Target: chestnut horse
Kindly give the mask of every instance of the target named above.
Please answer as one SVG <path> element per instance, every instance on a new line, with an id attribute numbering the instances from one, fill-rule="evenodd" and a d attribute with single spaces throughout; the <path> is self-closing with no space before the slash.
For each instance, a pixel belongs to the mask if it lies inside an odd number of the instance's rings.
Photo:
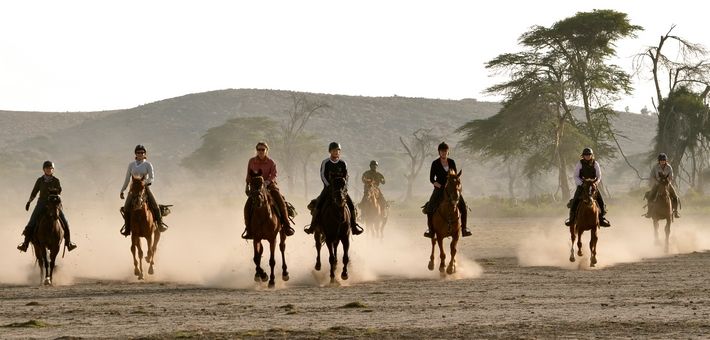
<path id="1" fill-rule="evenodd" d="M 321 198 L 326 200 L 322 206 L 314 234 L 315 244 L 317 253 L 315 269 L 319 271 L 321 267 L 320 254 L 322 243 L 325 242 L 329 252 L 330 274 L 330 284 L 337 284 L 335 277 L 335 271 L 337 264 L 337 252 L 339 244 L 342 243 L 343 247 L 343 267 L 341 275 L 341 280 L 348 280 L 349 276 L 347 267 L 349 262 L 350 222 L 351 212 L 347 204 L 347 200 L 346 179 L 342 177 L 335 177 L 330 181 L 330 185 L 326 196 Z"/>
<path id="2" fill-rule="evenodd" d="M 365 187 L 362 201 L 358 205 L 361 213 L 361 217 L 364 224 L 369 227 L 368 230 L 372 230 L 372 236 L 383 239 L 383 233 L 384 227 L 387 221 L 387 211 L 388 207 L 383 203 L 382 192 L 378 187 L 374 185 L 372 180 L 368 179 L 365 182 Z"/>
<path id="3" fill-rule="evenodd" d="M 276 235 L 280 236 L 279 248 L 282 256 L 282 277 L 283 281 L 289 281 L 289 276 L 285 258 L 286 236 L 282 231 L 281 226 L 274 201 L 264 183 L 264 179 L 260 171 L 257 173 L 250 173 L 249 195 L 244 209 L 246 226 L 250 230 L 253 237 L 253 241 L 254 255 L 253 260 L 256 266 L 256 272 L 254 278 L 256 282 L 269 280 L 268 287 L 272 289 L 275 285 L 274 267 L 276 263 L 275 258 L 275 253 Z M 271 270 L 269 277 L 260 265 L 263 252 L 262 240 L 269 241 L 270 253 L 269 265 Z"/>
<path id="4" fill-rule="evenodd" d="M 589 245 L 591 254 L 590 267 L 595 267 L 597 262 L 596 255 L 596 247 L 598 238 L 599 222 L 599 208 L 596 200 L 597 190 L 596 179 L 584 179 L 582 186 L 581 200 L 578 205 L 576 217 L 574 223 L 569 228 L 572 242 L 569 261 L 575 262 L 574 249 L 575 237 L 577 240 L 577 245 L 578 249 L 577 256 L 582 256 L 582 243 L 581 238 L 584 231 L 589 230 L 591 234 Z"/>
<path id="5" fill-rule="evenodd" d="M 461 224 L 461 212 L 459 211 L 458 204 L 461 197 L 461 180 L 460 182 L 461 170 L 457 175 L 455 171 L 451 170 L 448 175 L 446 184 L 444 188 L 444 197 L 432 217 L 432 230 L 434 235 L 431 239 L 431 253 L 428 267 L 429 271 L 434 269 L 434 258 L 435 244 L 437 244 L 440 252 L 440 264 L 439 269 L 441 277 L 446 274 L 452 274 L 456 272 L 456 262 L 455 258 L 457 251 L 457 244 L 460 236 Z M 448 237 L 452 237 L 450 248 L 451 258 L 447 268 L 445 269 L 446 256 L 443 245 L 443 240 Z"/>
<path id="6" fill-rule="evenodd" d="M 60 250 L 60 244 L 63 239 L 63 229 L 59 217 L 60 216 L 61 202 L 60 196 L 54 194 L 50 194 L 47 199 L 46 210 L 44 214 L 38 217 L 37 228 L 31 240 L 37 261 L 40 268 L 40 277 L 44 285 L 52 285 L 52 277 L 56 258 Z"/>
<path id="7" fill-rule="evenodd" d="M 157 227 L 151 210 L 149 209 L 146 188 L 144 178 L 132 178 L 130 190 L 132 198 L 129 203 L 130 215 L 131 241 L 131 251 L 133 256 L 134 268 L 134 275 L 138 276 L 138 280 L 143 280 L 144 278 L 142 263 L 143 255 L 140 238 L 145 238 L 147 242 L 147 255 L 145 259 L 149 266 L 148 274 L 154 274 L 154 258 L 157 251 L 157 245 L 160 239 L 160 232 Z M 136 249 L 138 252 L 138 257 L 136 257 Z"/>
<path id="8" fill-rule="evenodd" d="M 658 184 L 658 189 L 655 197 L 649 197 L 648 205 L 651 205 L 650 214 L 653 221 L 655 241 L 657 245 L 660 244 L 658 234 L 659 220 L 666 220 L 665 231 L 665 252 L 668 253 L 670 229 L 673 219 L 672 206 L 669 189 L 670 183 L 667 176 L 662 176 Z"/>

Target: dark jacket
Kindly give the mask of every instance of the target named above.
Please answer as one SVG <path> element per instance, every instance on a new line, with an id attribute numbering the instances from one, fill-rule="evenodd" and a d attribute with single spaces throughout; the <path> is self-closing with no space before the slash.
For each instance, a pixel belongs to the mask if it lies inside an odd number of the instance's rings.
<path id="1" fill-rule="evenodd" d="M 31 193 L 29 201 L 33 201 L 39 192 L 39 201 L 46 201 L 50 193 L 55 194 L 61 194 L 62 188 L 59 179 L 53 176 L 45 176 L 43 175 L 37 179 Z"/>
<path id="2" fill-rule="evenodd" d="M 334 162 L 329 158 L 326 158 L 321 165 L 320 171 L 321 179 L 325 187 L 329 186 L 332 178 L 336 176 L 345 178 L 347 182 L 348 175 L 346 162 L 342 159 L 338 159 L 338 161 Z"/>
<path id="3" fill-rule="evenodd" d="M 448 172 L 444 168 L 439 158 L 438 158 L 432 162 L 430 173 L 430 181 L 432 184 L 436 182 L 439 183 L 442 187 L 446 184 L 447 180 Z M 447 159 L 448 162 L 449 170 L 457 171 L 456 164 L 454 160 L 450 158 Z"/>

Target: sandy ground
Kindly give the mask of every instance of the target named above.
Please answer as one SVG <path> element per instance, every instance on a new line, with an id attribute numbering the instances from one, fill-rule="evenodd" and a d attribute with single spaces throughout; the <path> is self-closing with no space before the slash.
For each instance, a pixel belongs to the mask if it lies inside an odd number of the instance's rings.
<path id="1" fill-rule="evenodd" d="M 328 285 L 327 256 L 323 256 L 324 271 L 313 271 L 314 251 L 311 239 L 301 232 L 288 240 L 287 257 L 291 279 L 287 282 L 281 281 L 281 260 L 277 258 L 277 286 L 274 290 L 254 281 L 251 245 L 237 238 L 242 229 L 239 215 L 227 212 L 198 218 L 191 207 L 167 217 L 172 229 L 163 235 L 156 265 L 157 274 L 140 283 L 134 278 L 128 240 L 118 236 L 116 219 L 70 214 L 79 248 L 60 260 L 54 287 L 39 286 L 40 279 L 31 254 L 21 254 L 14 250 L 24 215 L 8 219 L 18 227 L 2 229 L 0 275 L 0 338 L 47 338 L 70 337 L 97 338 L 435 338 L 710 338 L 710 252 L 710 228 L 701 224 L 702 219 L 686 217 L 674 223 L 669 256 L 654 244 L 651 222 L 637 217 L 611 219 L 615 226 L 601 231 L 598 249 L 598 267 L 589 269 L 585 234 L 584 256 L 574 263 L 569 262 L 569 235 L 558 219 L 495 219 L 475 220 L 474 236 L 461 240 L 456 274 L 442 279 L 437 271 L 426 270 L 431 245 L 423 236 L 423 216 L 393 216 L 383 242 L 364 235 L 352 239 L 350 279 L 336 286 Z"/>

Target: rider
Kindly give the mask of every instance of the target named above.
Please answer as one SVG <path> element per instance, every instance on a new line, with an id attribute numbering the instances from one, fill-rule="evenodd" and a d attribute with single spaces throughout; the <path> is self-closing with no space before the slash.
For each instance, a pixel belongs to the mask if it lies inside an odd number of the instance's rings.
<path id="1" fill-rule="evenodd" d="M 669 187 L 669 192 L 671 199 L 674 218 L 680 218 L 677 208 L 678 208 L 678 198 L 672 184 L 673 176 L 673 170 L 671 166 L 667 161 L 667 155 L 661 152 L 658 156 L 658 163 L 653 168 L 650 175 L 649 183 L 652 189 L 649 193 L 648 200 L 649 198 L 648 211 L 644 217 L 650 218 L 651 204 L 650 204 L 656 197 L 660 181 L 662 176 L 668 179 Z"/>
<path id="2" fill-rule="evenodd" d="M 365 192 L 367 189 L 368 183 L 371 183 L 378 192 L 377 198 L 378 202 L 381 207 L 386 207 L 387 203 L 379 188 L 379 185 L 385 185 L 385 179 L 383 175 L 377 171 L 378 162 L 372 159 L 370 163 L 370 170 L 364 172 L 362 176 L 362 181 L 365 186 Z M 366 198 L 366 196 L 363 196 L 363 202 Z"/>
<path id="3" fill-rule="evenodd" d="M 39 192 L 39 197 L 30 219 L 22 234 L 25 236 L 23 244 L 18 245 L 17 249 L 23 252 L 27 250 L 30 241 L 33 234 L 36 230 L 38 220 L 41 215 L 45 213 L 46 209 L 47 200 L 50 194 L 60 195 L 62 190 L 59 179 L 54 176 L 54 163 L 46 160 L 43 164 L 44 175 L 37 179 L 33 188 L 28 201 L 25 206 L 25 210 L 28 211 L 31 203 Z M 70 239 L 70 232 L 68 222 L 61 207 L 59 217 L 64 232 L 65 244 L 68 250 L 71 251 L 77 247 Z"/>
<path id="4" fill-rule="evenodd" d="M 288 215 L 288 211 L 284 198 L 281 194 L 276 182 L 277 171 L 276 164 L 268 155 L 269 147 L 266 142 L 261 141 L 256 144 L 256 156 L 248 160 L 246 183 L 246 187 L 245 191 L 248 195 L 250 190 L 249 186 L 250 182 L 250 173 L 256 173 L 260 171 L 265 181 L 265 184 L 273 199 L 280 216 L 284 231 L 287 236 L 294 235 L 294 230 L 290 225 Z M 242 235 L 243 239 L 251 239 L 253 238 L 249 229 L 249 223 L 246 223 L 246 228 Z M 245 213 L 245 221 L 249 221 Z"/>
<path id="5" fill-rule="evenodd" d="M 126 174 L 123 186 L 120 193 L 120 199 L 126 199 L 124 206 L 124 214 L 125 228 L 120 234 L 127 236 L 131 234 L 130 218 L 129 214 L 130 210 L 129 206 L 132 199 L 132 195 L 136 194 L 129 191 L 128 197 L 124 197 L 124 192 L 128 186 L 131 179 L 138 180 L 144 177 L 146 188 L 145 188 L 148 199 L 148 204 L 160 232 L 166 231 L 168 227 L 162 221 L 162 216 L 158 205 L 150 189 L 150 187 L 154 180 L 154 171 L 151 163 L 147 161 L 147 152 L 144 146 L 139 144 L 134 148 L 135 157 L 135 161 L 129 163 Z"/>
<path id="6" fill-rule="evenodd" d="M 602 175 L 599 164 L 595 159 L 592 149 L 587 147 L 582 150 L 582 157 L 579 163 L 576 164 L 573 175 L 576 185 L 577 185 L 574 196 L 570 205 L 569 219 L 565 223 L 566 226 L 571 226 L 574 222 L 576 215 L 581 193 L 582 193 L 582 184 L 585 179 L 595 179 L 595 183 L 600 183 Z M 599 222 L 601 227 L 610 227 L 610 222 L 605 218 L 606 212 L 606 208 L 600 191 L 597 191 L 596 200 L 600 210 L 599 215 Z"/>
<path id="7" fill-rule="evenodd" d="M 341 176 L 347 180 L 348 176 L 346 162 L 340 158 L 341 147 L 339 143 L 335 142 L 330 142 L 329 147 L 330 157 L 326 158 L 321 164 L 320 171 L 320 176 L 323 183 L 324 187 L 317 199 L 312 214 L 312 220 L 310 225 L 304 230 L 307 234 L 311 234 L 315 231 L 316 219 L 324 201 L 323 197 L 327 194 L 327 189 L 330 184 L 329 182 L 334 175 Z M 346 201 L 351 213 L 350 220 L 351 231 L 353 235 L 360 235 L 364 230 L 356 223 L 356 212 L 351 197 L 346 193 Z"/>
<path id="8" fill-rule="evenodd" d="M 446 183 L 449 171 L 457 171 L 456 164 L 453 159 L 448 158 L 449 150 L 449 145 L 443 142 L 438 145 L 439 158 L 433 161 L 430 170 L 430 182 L 433 184 L 434 188 L 428 203 L 426 205 L 427 223 L 428 227 L 423 236 L 430 238 L 434 237 L 432 219 L 435 212 L 443 197 Z M 464 238 L 473 234 L 467 229 L 467 207 L 462 195 L 458 203 L 458 207 L 461 215 L 461 233 Z"/>

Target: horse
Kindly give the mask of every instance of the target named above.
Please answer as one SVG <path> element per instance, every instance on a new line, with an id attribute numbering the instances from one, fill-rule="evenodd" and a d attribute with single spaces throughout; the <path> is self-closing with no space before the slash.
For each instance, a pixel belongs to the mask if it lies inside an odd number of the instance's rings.
<path id="1" fill-rule="evenodd" d="M 648 205 L 651 205 L 650 214 L 653 221 L 654 229 L 655 242 L 658 246 L 660 243 L 658 235 L 659 220 L 666 220 L 665 231 L 665 245 L 664 249 L 666 253 L 668 253 L 670 229 L 671 224 L 673 220 L 672 205 L 669 188 L 670 184 L 667 176 L 661 176 L 658 184 L 658 188 L 655 197 L 649 197 Z"/>
<path id="2" fill-rule="evenodd" d="M 595 267 L 597 262 L 596 255 L 596 247 L 598 239 L 599 221 L 599 207 L 596 201 L 597 190 L 596 179 L 584 179 L 582 186 L 582 197 L 577 207 L 577 211 L 574 223 L 569 228 L 572 242 L 569 260 L 571 262 L 575 262 L 574 249 L 575 237 L 577 240 L 577 245 L 578 249 L 577 256 L 582 256 L 582 243 L 581 238 L 584 231 L 589 230 L 591 234 L 589 245 L 591 254 L 590 263 L 590 267 Z"/>
<path id="3" fill-rule="evenodd" d="M 368 178 L 365 182 L 365 187 L 362 201 L 357 205 L 360 209 L 362 219 L 364 224 L 370 227 L 368 230 L 372 230 L 372 236 L 383 240 L 383 233 L 384 227 L 387 221 L 387 206 L 382 204 L 380 200 L 382 196 L 382 193 L 378 187 L 374 185 L 373 181 Z"/>
<path id="4" fill-rule="evenodd" d="M 315 269 L 319 271 L 321 267 L 320 254 L 322 244 L 325 243 L 329 252 L 330 274 L 330 284 L 337 284 L 335 277 L 335 270 L 338 262 L 337 258 L 338 246 L 342 242 L 343 250 L 343 266 L 341 276 L 341 280 L 348 280 L 349 277 L 348 272 L 350 237 L 350 224 L 351 212 L 347 204 L 346 178 L 342 177 L 336 177 L 331 180 L 327 197 L 321 198 L 326 200 L 323 204 L 322 208 L 319 212 L 320 216 L 317 227 L 314 233 L 314 237 L 317 253 Z"/>
<path id="5" fill-rule="evenodd" d="M 289 281 L 289 276 L 285 256 L 286 242 L 286 236 L 282 230 L 274 201 L 265 184 L 260 170 L 256 173 L 250 172 L 250 188 L 247 201 L 245 205 L 245 222 L 253 236 L 253 243 L 254 255 L 253 260 L 256 266 L 256 272 L 254 276 L 254 281 L 259 282 L 264 282 L 269 280 L 268 287 L 272 289 L 275 285 L 274 267 L 276 263 L 275 258 L 276 235 L 280 236 L 279 248 L 282 256 L 282 277 L 283 281 Z M 263 252 L 262 240 L 269 241 L 270 255 L 269 263 L 270 267 L 270 273 L 269 277 L 260 265 Z"/>
<path id="6" fill-rule="evenodd" d="M 47 199 L 46 210 L 44 214 L 38 218 L 37 229 L 31 240 L 37 261 L 40 268 L 40 277 L 44 285 L 52 286 L 52 279 L 56 258 L 60 250 L 60 245 L 64 235 L 60 220 L 61 199 L 59 195 L 54 194 L 50 194 Z"/>
<path id="7" fill-rule="evenodd" d="M 145 238 L 147 242 L 147 255 L 144 260 L 149 264 L 148 274 L 154 275 L 154 260 L 161 234 L 156 224 L 151 210 L 148 205 L 148 199 L 144 177 L 139 178 L 132 178 L 130 190 L 132 194 L 131 202 L 129 202 L 130 216 L 131 240 L 131 251 L 133 256 L 134 268 L 134 273 L 140 281 L 144 279 L 142 262 L 143 256 L 143 251 L 141 246 L 140 237 Z M 138 257 L 136 257 L 136 249 L 138 252 Z"/>
<path id="8" fill-rule="evenodd" d="M 447 274 L 452 274 L 456 272 L 456 262 L 455 257 L 457 253 L 457 244 L 460 236 L 461 226 L 461 213 L 458 207 L 462 188 L 460 178 L 462 171 L 456 172 L 452 169 L 448 174 L 446 184 L 444 188 L 444 196 L 432 218 L 432 230 L 434 235 L 431 239 L 431 253 L 428 268 L 431 272 L 434 268 L 434 251 L 437 244 L 440 252 L 440 262 L 439 271 L 442 278 Z M 446 260 L 446 256 L 443 245 L 443 240 L 448 237 L 451 237 L 450 249 L 451 257 L 448 267 L 445 267 Z"/>

